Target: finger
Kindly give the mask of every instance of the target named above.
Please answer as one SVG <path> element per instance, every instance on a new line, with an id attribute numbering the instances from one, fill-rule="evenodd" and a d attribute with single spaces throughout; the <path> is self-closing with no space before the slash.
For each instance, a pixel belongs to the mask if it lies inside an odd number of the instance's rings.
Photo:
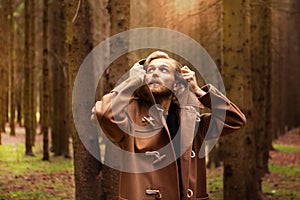
<path id="1" fill-rule="evenodd" d="M 193 74 L 184 74 L 183 77 L 193 77 L 195 75 Z"/>
<path id="2" fill-rule="evenodd" d="M 194 78 L 195 74 L 194 72 L 189 72 L 187 73 L 183 73 L 182 76 L 193 76 Z"/>
<path id="3" fill-rule="evenodd" d="M 180 69 L 183 69 L 190 70 L 190 68 L 189 67 L 185 65 L 185 66 Z"/>
<path id="4" fill-rule="evenodd" d="M 196 73 L 188 68 L 181 68 L 181 72 L 182 74 L 189 73 L 194 73 L 192 74 Z"/>
<path id="5" fill-rule="evenodd" d="M 189 76 L 183 76 L 183 78 L 188 81 L 194 80 L 192 79 L 195 78 L 191 75 Z"/>

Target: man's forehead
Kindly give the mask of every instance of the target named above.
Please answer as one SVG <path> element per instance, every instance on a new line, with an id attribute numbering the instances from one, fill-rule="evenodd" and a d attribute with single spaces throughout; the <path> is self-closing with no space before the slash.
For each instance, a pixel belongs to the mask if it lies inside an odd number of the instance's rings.
<path id="1" fill-rule="evenodd" d="M 159 58 L 152 60 L 149 64 L 149 66 L 161 66 L 165 65 L 170 67 L 175 68 L 175 67 L 174 63 L 170 60 L 165 58 Z"/>

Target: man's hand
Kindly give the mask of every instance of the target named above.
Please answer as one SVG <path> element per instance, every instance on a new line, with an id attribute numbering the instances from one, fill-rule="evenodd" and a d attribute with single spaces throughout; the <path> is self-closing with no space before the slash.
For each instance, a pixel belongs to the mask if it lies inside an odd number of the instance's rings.
<path id="1" fill-rule="evenodd" d="M 130 70 L 130 77 L 140 77 L 143 81 L 145 76 L 146 73 L 144 69 L 143 70 L 143 65 L 140 65 L 139 62 L 136 62 Z"/>
<path id="2" fill-rule="evenodd" d="M 185 66 L 181 68 L 181 73 L 184 80 L 186 80 L 194 91 L 197 96 L 200 97 L 206 94 L 206 92 L 201 89 L 198 85 L 196 78 L 195 72 L 191 70 L 191 69 L 186 66 Z M 200 108 L 203 108 L 203 105 L 201 105 Z"/>
<path id="3" fill-rule="evenodd" d="M 95 106 L 94 106 L 91 111 L 91 117 L 90 117 L 92 121 L 97 121 L 96 110 Z"/>

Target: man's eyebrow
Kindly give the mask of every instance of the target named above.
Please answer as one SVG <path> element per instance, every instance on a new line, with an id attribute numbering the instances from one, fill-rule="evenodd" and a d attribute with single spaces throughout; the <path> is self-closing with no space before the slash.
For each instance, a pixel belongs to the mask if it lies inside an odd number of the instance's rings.
<path id="1" fill-rule="evenodd" d="M 155 65 L 152 64 L 147 67 L 157 67 L 155 66 L 164 67 L 168 67 L 169 69 L 169 66 L 165 64 L 161 64 Z"/>

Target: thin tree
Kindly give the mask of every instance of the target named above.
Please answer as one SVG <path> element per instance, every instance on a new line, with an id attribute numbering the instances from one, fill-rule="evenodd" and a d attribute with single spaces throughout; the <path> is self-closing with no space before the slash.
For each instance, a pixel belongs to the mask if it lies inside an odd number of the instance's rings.
<path id="1" fill-rule="evenodd" d="M 15 69 L 14 60 L 15 56 L 14 45 L 14 38 L 15 34 L 14 25 L 14 1 L 12 0 L 10 2 L 10 10 L 9 8 L 10 14 L 10 57 L 10 130 L 11 130 L 10 134 L 11 136 L 15 136 L 15 77 Z"/>
<path id="2" fill-rule="evenodd" d="M 1 27 L 2 31 L 1 32 L 1 39 L 2 37 L 1 46 L 1 56 L 2 54 L 1 61 L 1 83 L 2 81 L 1 87 L 2 91 L 1 92 L 1 101 L 2 99 L 1 106 L 1 124 L 0 130 L 1 132 L 5 132 L 5 125 L 8 120 L 8 93 L 9 81 L 8 76 L 9 56 L 9 40 L 6 39 L 9 38 L 9 27 L 9 0 L 6 0 L 1 2 L 1 10 L 2 8 L 1 15 L 2 20 Z"/>
<path id="3" fill-rule="evenodd" d="M 24 85 L 24 122 L 26 134 L 25 135 L 25 154 L 28 155 L 35 155 L 33 154 L 32 145 L 32 138 L 31 119 L 31 106 L 30 108 L 31 100 L 31 93 L 30 86 L 31 88 L 30 82 L 32 71 L 30 65 L 30 9 L 29 0 L 25 0 L 24 8 L 25 26 L 24 50 L 24 80 L 25 78 Z"/>
<path id="4" fill-rule="evenodd" d="M 51 37 L 52 38 L 50 42 L 51 48 L 51 66 L 53 77 L 52 75 L 53 95 L 52 93 L 53 98 L 52 103 L 53 103 L 52 134 L 52 146 L 55 156 L 59 156 L 62 155 L 67 158 L 71 157 L 70 156 L 69 145 L 69 137 L 70 135 L 68 125 L 68 87 L 67 89 L 68 81 L 68 67 L 67 58 L 66 35 L 66 26 L 65 13 L 66 7 L 64 1 L 53 1 L 52 5 L 52 9 L 53 19 L 51 20 L 52 24 Z"/>
<path id="5" fill-rule="evenodd" d="M 31 0 L 30 3 L 30 54 L 30 65 L 31 69 L 30 80 L 30 104 L 29 102 L 30 110 L 30 123 L 31 135 L 32 145 L 36 144 L 35 143 L 36 129 L 37 122 L 36 121 L 37 101 L 36 74 L 36 0 Z"/>
<path id="6" fill-rule="evenodd" d="M 0 24 L 2 25 L 0 31 L 0 40 L 1 44 L 3 44 L 4 40 L 4 12 L 2 3 L 1 1 L 0 12 Z M 0 95 L 0 129 L 0 145 L 2 140 L 1 137 L 3 131 L 4 133 L 3 117 L 2 113 L 3 103 L 3 95 Z M 4 47 L 3 45 L 0 45 L 0 58 L 2 62 L 2 60 L 4 57 L 3 52 Z M 3 64 L 4 63 L 0 62 L 0 78 L 2 81 L 3 72 L 3 68 L 4 68 Z M 1 84 L 0 87 L 0 94 L 4 94 L 2 93 L 3 89 L 3 84 Z"/>
<path id="7" fill-rule="evenodd" d="M 42 80 L 42 85 L 41 104 L 43 104 L 41 107 L 41 131 L 43 135 L 43 156 L 42 160 L 50 161 L 49 154 L 49 138 L 48 134 L 49 130 L 49 110 L 50 106 L 49 95 L 50 91 L 49 90 L 49 81 L 50 83 L 49 76 L 48 55 L 48 44 L 47 46 L 48 40 L 48 0 L 43 0 L 43 53 L 43 60 L 42 75 L 43 73 Z"/>

